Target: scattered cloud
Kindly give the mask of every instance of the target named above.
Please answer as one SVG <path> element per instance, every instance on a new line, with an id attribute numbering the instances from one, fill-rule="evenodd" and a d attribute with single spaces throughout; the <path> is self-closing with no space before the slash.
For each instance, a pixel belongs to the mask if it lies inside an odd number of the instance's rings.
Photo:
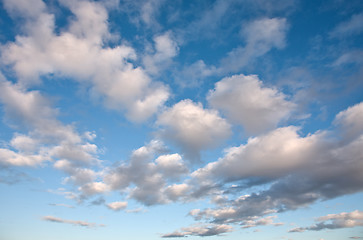
<path id="1" fill-rule="evenodd" d="M 90 223 L 86 221 L 70 220 L 62 219 L 57 217 L 51 216 L 44 216 L 42 219 L 45 221 L 60 223 L 70 224 L 76 226 L 87 227 L 91 228 L 96 227 L 103 227 L 106 226 L 102 224 Z"/>
<path id="2" fill-rule="evenodd" d="M 234 49 L 228 53 L 226 57 L 221 60 L 221 71 L 225 73 L 232 72 L 238 72 L 250 62 L 259 57 L 265 54 L 274 48 L 281 49 L 285 47 L 286 43 L 285 39 L 288 28 L 287 20 L 284 18 L 261 18 L 248 23 L 242 27 L 242 34 L 245 39 L 246 43 L 244 47 L 241 46 Z"/>
<path id="3" fill-rule="evenodd" d="M 199 225 L 183 228 L 182 227 L 181 231 L 177 231 L 172 233 L 162 235 L 163 238 L 174 238 L 192 236 L 201 236 L 199 237 L 212 236 L 219 235 L 232 231 L 232 227 L 228 225 L 219 225 L 209 224 L 207 225 Z"/>
<path id="4" fill-rule="evenodd" d="M 28 85 L 35 82 L 39 82 L 39 76 L 52 74 L 59 77 L 67 77 L 80 83 L 89 88 L 91 95 L 98 96 L 103 99 L 107 107 L 117 110 L 126 111 L 126 115 L 129 119 L 139 122 L 144 121 L 156 112 L 169 96 L 168 90 L 162 83 L 153 83 L 143 68 L 133 66 L 128 60 L 135 60 L 137 56 L 133 48 L 126 45 L 119 45 L 112 48 L 103 46 L 112 37 L 107 24 L 108 15 L 106 9 L 101 3 L 85 1 L 78 2 L 68 1 L 63 1 L 64 6 L 69 8 L 73 15 L 67 28 L 63 29 L 59 34 L 55 34 L 54 16 L 41 7 L 39 14 L 28 19 L 29 25 L 24 35 L 16 37 L 16 41 L 2 47 L 2 60 L 13 67 L 21 82 Z M 164 38 L 156 38 L 158 51 L 156 55 L 159 59 L 170 53 L 170 49 L 161 48 L 160 41 L 163 45 Z M 24 7 L 12 4 L 11 11 L 22 12 Z"/>
<path id="5" fill-rule="evenodd" d="M 363 212 L 358 210 L 353 211 L 349 213 L 345 212 L 337 214 L 331 214 L 321 217 L 317 218 L 318 223 L 315 224 L 309 227 L 301 227 L 290 230 L 289 232 L 298 232 L 311 231 L 311 230 L 315 231 L 319 231 L 325 229 L 351 228 L 359 226 L 363 226 Z"/>
<path id="6" fill-rule="evenodd" d="M 105 205 L 110 209 L 115 211 L 119 211 L 125 209 L 127 207 L 128 203 L 126 202 L 111 202 L 113 203 L 109 203 Z"/>
<path id="7" fill-rule="evenodd" d="M 176 104 L 172 107 L 165 110 L 162 114 L 158 116 L 157 124 L 164 127 L 160 133 L 163 138 L 170 140 L 177 144 L 185 153 L 187 158 L 194 159 L 198 159 L 200 151 L 215 147 L 228 137 L 231 135 L 231 126 L 226 120 L 219 116 L 218 112 L 214 110 L 204 109 L 201 103 L 195 103 L 190 100 L 183 100 Z"/>
<path id="8" fill-rule="evenodd" d="M 227 117 L 232 121 L 241 125 L 245 128 L 246 132 L 250 134 L 256 134 L 270 130 L 276 127 L 280 121 L 288 118 L 295 107 L 295 104 L 285 99 L 288 97 L 277 90 L 278 89 L 265 87 L 262 82 L 256 75 L 252 75 L 246 76 L 242 74 L 224 78 L 215 84 L 215 89 L 210 91 L 207 98 L 211 106 L 226 113 Z"/>
<path id="9" fill-rule="evenodd" d="M 355 34 L 359 34 L 363 32 L 363 13 L 358 13 L 360 14 L 356 14 L 352 15 L 350 19 L 337 25 L 330 33 L 330 37 L 335 38 L 345 38 Z"/>

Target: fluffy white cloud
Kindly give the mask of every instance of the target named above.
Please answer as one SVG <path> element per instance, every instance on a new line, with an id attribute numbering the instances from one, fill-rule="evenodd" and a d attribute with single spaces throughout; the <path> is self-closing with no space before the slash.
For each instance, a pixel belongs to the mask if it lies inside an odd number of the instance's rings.
<path id="1" fill-rule="evenodd" d="M 6 149 L 0 148 L 0 165 L 6 164 L 4 165 L 23 166 L 35 166 L 40 164 L 46 161 L 49 161 L 50 159 L 47 155 L 35 154 L 27 154 L 19 153 Z"/>
<path id="2" fill-rule="evenodd" d="M 274 128 L 281 121 L 289 117 L 295 105 L 287 100 L 285 95 L 276 89 L 263 86 L 263 84 L 256 75 L 252 75 L 246 76 L 242 74 L 224 78 L 215 84 L 215 89 L 210 91 L 208 97 L 209 103 L 215 108 L 219 109 L 223 112 L 233 121 L 242 125 L 248 133 L 257 134 Z"/>
<path id="3" fill-rule="evenodd" d="M 160 83 L 153 83 L 142 68 L 133 66 L 134 65 L 127 61 L 136 59 L 135 51 L 130 47 L 125 45 L 119 45 L 112 48 L 103 45 L 112 36 L 108 29 L 107 20 L 108 16 L 106 10 L 100 3 L 85 1 L 61 1 L 65 6 L 69 8 L 75 17 L 70 21 L 69 26 L 58 34 L 54 34 L 54 16 L 48 13 L 44 8 L 37 18 L 28 19 L 29 26 L 24 36 L 17 36 L 15 42 L 6 44 L 2 50 L 2 60 L 6 63 L 12 65 L 22 83 L 30 84 L 37 81 L 39 75 L 50 74 L 57 76 L 65 76 L 91 87 L 91 92 L 101 97 L 109 108 L 120 110 L 126 110 L 126 116 L 130 119 L 136 121 L 143 121 L 156 112 L 169 96 L 168 89 Z M 166 41 L 163 37 L 157 40 L 158 55 L 161 59 L 171 53 L 170 46 L 164 46 Z M 14 10 L 22 11 L 17 6 Z"/>
<path id="4" fill-rule="evenodd" d="M 165 127 L 161 133 L 163 138 L 169 139 L 173 141 L 185 151 L 187 157 L 194 159 L 198 156 L 200 150 L 203 150 L 217 146 L 231 134 L 230 126 L 227 121 L 220 117 L 217 111 L 213 110 L 204 109 L 200 103 L 198 104 L 194 103 L 190 100 L 184 100 L 179 102 L 172 107 L 164 111 L 158 118 L 157 124 Z"/>
<path id="5" fill-rule="evenodd" d="M 220 178 L 229 181 L 240 179 L 246 179 L 251 177 L 274 178 L 281 177 L 290 173 L 295 169 L 307 164 L 311 162 L 310 158 L 315 157 L 316 150 L 314 148 L 317 143 L 317 136 L 312 135 L 304 138 L 299 136 L 296 127 L 286 127 L 277 129 L 265 135 L 249 139 L 247 143 L 238 147 L 234 147 L 226 150 L 226 155 L 215 162 L 210 163 L 203 168 L 199 169 L 193 173 L 194 177 L 202 179 L 207 178 Z"/>
<path id="6" fill-rule="evenodd" d="M 362 109 L 360 103 L 337 114 L 334 127 L 327 131 L 322 131 L 302 137 L 297 132 L 297 127 L 287 127 L 274 130 L 267 134 L 251 139 L 244 145 L 229 149 L 224 157 L 192 173 L 192 179 L 187 182 L 192 188 L 189 196 L 218 196 L 216 208 L 209 208 L 202 210 L 196 210 L 190 213 L 197 221 L 203 219 L 221 224 L 228 224 L 237 223 L 249 226 L 248 222 L 273 213 L 287 211 L 306 206 L 322 199 L 330 199 L 344 195 L 362 191 L 363 179 L 361 172 L 363 168 L 362 158 L 363 154 L 363 130 L 360 125 L 360 121 Z M 234 199 L 228 199 L 227 196 L 234 196 L 242 190 L 251 191 L 250 195 L 244 195 Z M 354 135 L 347 139 L 344 130 L 349 132 L 350 128 L 344 128 L 343 126 L 352 127 L 356 131 Z M 321 223 L 311 228 L 325 228 L 334 227 L 330 223 Z M 266 184 L 266 189 L 257 191 L 250 187 Z M 319 219 L 319 221 L 334 221 L 335 215 Z M 349 222 L 343 222 L 342 226 Z"/>
<path id="7" fill-rule="evenodd" d="M 103 181 L 108 186 L 113 190 L 119 190 L 128 191 L 128 197 L 133 198 L 146 205 L 164 204 L 178 199 L 184 196 L 190 188 L 185 184 L 176 185 L 178 184 L 169 185 L 169 183 L 176 181 L 182 176 L 186 175 L 189 171 L 179 154 L 161 154 L 166 151 L 160 141 L 153 140 L 147 145 L 133 151 L 129 164 L 120 163 L 120 165 L 106 170 Z M 155 155 L 160 155 L 154 160 Z M 129 185 L 133 186 L 128 189 Z"/>
<path id="8" fill-rule="evenodd" d="M 119 211 L 126 208 L 128 204 L 127 202 L 113 202 L 105 205 L 110 209 L 115 211 Z"/>

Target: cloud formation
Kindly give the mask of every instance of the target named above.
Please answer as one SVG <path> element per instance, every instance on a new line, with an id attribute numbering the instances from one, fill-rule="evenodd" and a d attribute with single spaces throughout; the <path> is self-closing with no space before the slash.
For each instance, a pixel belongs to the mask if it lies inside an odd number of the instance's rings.
<path id="1" fill-rule="evenodd" d="M 172 107 L 166 110 L 160 115 L 158 117 L 157 124 L 164 127 L 161 131 L 161 136 L 166 139 L 170 140 L 177 144 L 185 153 L 187 158 L 198 159 L 200 151 L 215 147 L 228 137 L 231 135 L 231 126 L 226 120 L 219 116 L 218 112 L 214 110 L 204 109 L 200 103 L 195 103 L 190 100 L 184 100 L 179 102 Z"/>
<path id="2" fill-rule="evenodd" d="M 331 214 L 321 217 L 317 218 L 318 223 L 315 224 L 309 227 L 301 227 L 293 229 L 292 229 L 288 232 L 294 232 L 315 231 L 319 231 L 325 229 L 351 228 L 359 226 L 363 226 L 363 211 L 356 210 L 352 212 L 345 212 L 337 214 Z"/>
<path id="3" fill-rule="evenodd" d="M 175 238 L 191 236 L 201 236 L 199 237 L 211 236 L 220 235 L 224 233 L 230 232 L 232 229 L 232 227 L 228 225 L 221 225 L 209 224 L 207 225 L 199 225 L 183 228 L 182 227 L 181 231 L 177 231 L 172 233 L 162 235 L 163 238 Z"/>
<path id="4" fill-rule="evenodd" d="M 13 67 L 21 82 L 25 84 L 39 82 L 39 76 L 53 74 L 59 77 L 66 77 L 90 87 L 90 95 L 98 95 L 105 103 L 107 107 L 117 110 L 125 110 L 127 117 L 131 120 L 140 122 L 145 120 L 155 113 L 164 102 L 168 99 L 169 93 L 168 89 L 161 83 L 153 83 L 142 67 L 136 67 L 128 60 L 136 60 L 137 56 L 134 49 L 124 44 L 108 47 L 106 43 L 111 39 L 112 35 L 109 31 L 107 23 L 108 15 L 104 6 L 98 2 L 80 1 L 62 1 L 61 3 L 72 12 L 73 17 L 66 28 L 58 34 L 55 33 L 54 15 L 47 12 L 42 1 L 37 1 L 41 6 L 36 14 L 29 14 L 28 24 L 23 35 L 16 36 L 16 41 L 5 45 L 2 50 L 2 60 Z M 155 53 L 157 58 L 162 58 L 171 52 L 167 49 L 161 48 L 160 41 L 167 41 L 159 37 L 156 41 L 156 47 L 159 53 Z M 18 4 L 4 4 L 8 11 L 19 13 L 27 10 Z"/>
<path id="5" fill-rule="evenodd" d="M 264 86 L 261 80 L 255 75 L 246 76 L 242 74 L 240 75 L 235 75 L 231 77 L 227 77 L 216 83 L 214 90 L 211 90 L 207 98 L 211 106 L 224 112 L 228 117 L 232 121 L 243 126 L 247 133 L 252 134 L 257 134 L 275 128 L 281 120 L 285 120 L 290 116 L 295 107 L 295 104 L 287 100 L 287 96 L 275 89 Z"/>

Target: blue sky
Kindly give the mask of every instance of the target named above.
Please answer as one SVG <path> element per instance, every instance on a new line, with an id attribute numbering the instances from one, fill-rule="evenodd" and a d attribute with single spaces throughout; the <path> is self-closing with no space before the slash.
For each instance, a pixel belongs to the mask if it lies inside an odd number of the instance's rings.
<path id="1" fill-rule="evenodd" d="M 107 0 L 103 1 L 51 0 L 1 0 L 0 12 L 0 239 L 8 240 L 77 239 L 166 239 L 187 237 L 191 239 L 295 239 L 337 240 L 363 238 L 363 70 L 363 5 L 361 1 L 235 0 L 225 1 Z"/>

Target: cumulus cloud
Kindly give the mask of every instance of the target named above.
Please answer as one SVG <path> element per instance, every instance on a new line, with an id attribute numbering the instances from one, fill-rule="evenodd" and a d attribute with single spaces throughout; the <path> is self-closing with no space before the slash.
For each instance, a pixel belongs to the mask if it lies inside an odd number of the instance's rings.
<path id="1" fill-rule="evenodd" d="M 101 224 L 91 223 L 86 221 L 72 220 L 62 219 L 57 217 L 51 216 L 44 216 L 42 219 L 45 221 L 60 223 L 64 223 L 69 224 L 76 226 L 87 227 L 103 227 L 106 225 Z"/>
<path id="2" fill-rule="evenodd" d="M 179 154 L 165 154 L 165 149 L 163 145 L 160 141 L 154 140 L 147 145 L 133 151 L 129 164 L 121 163 L 117 166 L 107 169 L 107 170 L 103 177 L 103 182 L 113 190 L 118 190 L 127 191 L 129 197 L 134 199 L 146 205 L 164 204 L 178 199 L 184 196 L 189 187 L 183 184 L 179 185 L 175 184 L 169 185 L 171 183 L 186 175 L 189 171 Z M 156 158 L 155 160 L 155 155 L 160 155 Z"/>
<path id="3" fill-rule="evenodd" d="M 363 125 L 361 119 L 363 119 L 363 102 L 352 106 L 345 110 L 339 113 L 336 117 L 334 121 L 334 124 L 338 126 L 345 140 L 351 140 L 356 138 L 362 133 Z"/>
<path id="4" fill-rule="evenodd" d="M 195 103 L 190 100 L 184 100 L 179 102 L 172 107 L 166 110 L 160 115 L 158 116 L 157 125 L 165 127 L 161 131 L 161 136 L 166 139 L 171 140 L 179 146 L 185 153 L 188 158 L 195 159 L 199 157 L 199 151 L 215 147 L 228 137 L 231 133 L 230 126 L 226 120 L 219 116 L 218 112 L 214 110 L 204 109 L 200 103 Z"/>
<path id="5" fill-rule="evenodd" d="M 119 211 L 125 209 L 127 207 L 128 203 L 126 202 L 111 202 L 113 203 L 109 203 L 105 205 L 110 209 L 115 211 Z"/>
<path id="6" fill-rule="evenodd" d="M 280 121 L 288 118 L 295 106 L 295 104 L 287 100 L 285 95 L 276 89 L 263 86 L 262 81 L 255 75 L 246 76 L 242 74 L 224 78 L 215 84 L 215 89 L 211 90 L 207 98 L 211 106 L 225 112 L 229 119 L 234 122 L 242 125 L 248 133 L 257 134 L 275 128 Z"/>
<path id="7" fill-rule="evenodd" d="M 28 134 L 15 133 L 10 142 L 11 149 L 0 148 L 0 161 L 7 164 L 19 166 L 34 166 L 53 159 L 65 159 L 78 164 L 88 165 L 98 161 L 96 155 L 98 150 L 96 145 L 89 143 L 86 138 L 77 133 L 72 125 L 65 125 L 57 119 L 58 111 L 52 107 L 50 101 L 35 90 L 29 91 L 20 85 L 11 83 L 1 76 L 0 85 L 0 102 L 3 103 L 6 119 L 11 126 L 19 130 L 28 132 Z"/>
<path id="8" fill-rule="evenodd" d="M 360 125 L 361 102 L 337 114 L 333 127 L 328 131 L 321 131 L 305 136 L 300 136 L 296 127 L 289 127 L 279 128 L 264 135 L 249 139 L 247 143 L 238 147 L 228 149 L 226 155 L 215 162 L 210 163 L 192 173 L 192 178 L 186 182 L 192 187 L 189 196 L 215 196 L 216 208 L 198 209 L 189 212 L 197 221 L 204 220 L 218 224 L 240 224 L 247 227 L 252 226 L 260 219 L 261 223 L 267 223 L 272 220 L 265 216 L 273 213 L 287 211 L 310 205 L 319 200 L 325 200 L 362 191 L 363 181 L 361 173 L 363 167 L 362 163 L 363 129 Z M 350 130 L 342 126 L 354 127 L 356 134 L 346 139 L 346 133 L 341 129 Z M 243 195 L 234 199 L 228 198 L 236 196 L 242 190 L 251 192 L 247 195 Z M 253 190 L 252 186 L 267 184 L 263 190 Z M 321 223 L 319 227 L 328 227 L 330 223 Z M 328 218 L 321 218 L 320 221 L 326 221 Z M 339 217 L 334 215 L 330 219 Z"/>
<path id="9" fill-rule="evenodd" d="M 331 214 L 321 217 L 317 218 L 318 223 L 315 224 L 309 227 L 297 228 L 291 230 L 288 232 L 302 232 L 311 230 L 316 231 L 327 229 L 328 229 L 351 228 L 359 226 L 363 226 L 363 212 L 358 210 L 356 210 L 352 212 L 345 212 L 337 214 Z"/>
<path id="10" fill-rule="evenodd" d="M 271 179 L 278 178 L 290 173 L 295 169 L 301 167 L 306 164 L 311 163 L 310 159 L 318 151 L 314 149 L 317 140 L 317 136 L 300 137 L 297 132 L 299 128 L 293 127 L 279 128 L 259 137 L 250 138 L 247 143 L 238 147 L 234 147 L 226 150 L 226 155 L 215 162 L 209 163 L 203 168 L 198 169 L 192 174 L 194 178 L 203 179 L 213 178 L 222 179 L 225 181 L 229 181 L 259 177 Z"/>
<path id="11" fill-rule="evenodd" d="M 359 34 L 363 32 L 363 13 L 358 13 L 360 14 L 356 14 L 352 15 L 350 19 L 337 25 L 330 33 L 330 37 L 335 38 L 341 38 L 350 37 L 350 36 L 355 34 Z"/>
<path id="12" fill-rule="evenodd" d="M 16 36 L 16 41 L 5 45 L 2 50 L 2 60 L 13 67 L 22 83 L 27 84 L 37 82 L 40 75 L 54 74 L 56 76 L 66 76 L 85 85 L 90 87 L 90 92 L 101 97 L 108 108 L 126 111 L 126 115 L 129 119 L 140 122 L 145 120 L 155 113 L 167 99 L 169 95 L 168 89 L 160 83 L 153 83 L 143 69 L 135 66 L 128 61 L 137 59 L 134 49 L 126 45 L 119 45 L 112 48 L 104 46 L 106 41 L 111 38 L 107 23 L 108 15 L 104 6 L 98 2 L 78 1 L 61 1 L 64 5 L 70 9 L 73 15 L 67 27 L 58 34 L 55 33 L 54 16 L 46 12 L 46 9 L 41 9 L 41 13 L 35 18 L 27 19 L 29 27 L 23 36 Z M 161 53 L 161 58 L 169 53 L 168 47 L 165 51 L 163 44 L 166 40 L 162 38 L 157 40 L 157 46 Z M 17 5 L 11 9 L 15 11 L 22 11 Z"/>
<path id="13" fill-rule="evenodd" d="M 183 228 L 179 231 L 175 231 L 175 232 L 162 235 L 163 238 L 174 238 L 178 237 L 197 236 L 203 237 L 206 236 L 212 236 L 219 235 L 232 231 L 232 227 L 228 225 L 227 225 L 226 225 L 206 224 L 208 225 L 199 225 Z"/>

